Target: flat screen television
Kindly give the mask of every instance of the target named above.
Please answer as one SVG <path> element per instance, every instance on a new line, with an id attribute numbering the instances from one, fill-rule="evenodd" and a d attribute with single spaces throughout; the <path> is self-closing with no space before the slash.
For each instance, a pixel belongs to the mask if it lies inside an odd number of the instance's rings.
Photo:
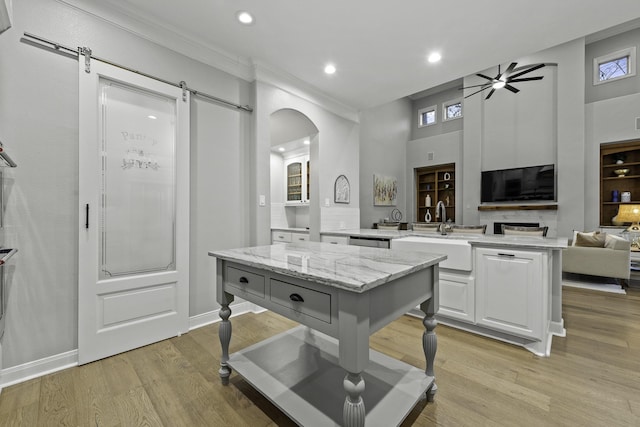
<path id="1" fill-rule="evenodd" d="M 555 168 L 553 164 L 547 165 L 525 167 L 490 171 L 483 171 L 481 177 L 481 202 L 547 201 L 556 201 L 556 189 Z"/>

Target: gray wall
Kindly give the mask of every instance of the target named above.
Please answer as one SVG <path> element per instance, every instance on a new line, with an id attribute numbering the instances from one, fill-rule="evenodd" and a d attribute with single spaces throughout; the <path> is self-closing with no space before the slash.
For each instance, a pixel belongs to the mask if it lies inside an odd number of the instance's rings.
<path id="1" fill-rule="evenodd" d="M 431 137 L 445 133 L 459 131 L 463 129 L 464 108 L 464 99 L 463 102 L 463 118 L 445 121 L 443 121 L 443 103 L 456 99 L 462 99 L 463 93 L 460 88 L 454 87 L 414 101 L 412 106 L 413 112 L 411 119 L 411 140 L 416 140 L 422 138 Z M 418 111 L 423 108 L 436 105 L 436 112 L 437 122 L 432 125 L 422 127 L 418 127 L 419 122 L 418 115 Z"/>
<path id="2" fill-rule="evenodd" d="M 411 215 L 407 210 L 407 199 L 412 196 L 407 187 L 406 176 L 406 146 L 410 136 L 412 108 L 410 100 L 402 99 L 360 112 L 360 180 L 361 184 L 360 193 L 360 220 L 362 228 L 371 228 L 373 223 L 385 218 L 389 218 L 393 207 L 377 207 L 373 205 L 373 174 L 379 174 L 398 178 L 398 195 L 396 208 L 400 210 L 403 216 L 403 222 Z"/>
<path id="3" fill-rule="evenodd" d="M 607 99 L 640 93 L 640 71 L 637 66 L 640 62 L 640 28 L 593 43 L 588 44 L 585 49 L 585 61 L 584 65 L 585 69 L 585 99 L 586 103 L 590 103 Z M 597 85 L 593 85 L 593 59 L 608 54 L 634 46 L 636 47 L 636 75 L 626 78 Z"/>
<path id="4" fill-rule="evenodd" d="M 251 244 L 268 244 L 270 240 L 271 214 L 270 209 L 271 201 L 270 140 L 271 114 L 283 108 L 291 108 L 307 116 L 318 130 L 318 135 L 312 139 L 310 148 L 311 176 L 312 191 L 309 208 L 309 218 L 310 238 L 319 242 L 319 233 L 327 219 L 323 214 L 325 210 L 325 200 L 329 199 L 330 207 L 344 212 L 345 217 L 353 217 L 357 224 L 359 202 L 356 196 L 360 190 L 359 178 L 357 174 L 360 153 L 358 137 L 359 125 L 354 121 L 332 112 L 320 102 L 290 90 L 285 90 L 272 84 L 272 77 L 258 68 L 258 76 L 255 84 L 256 102 L 256 110 L 254 116 L 255 135 L 251 152 L 250 166 L 252 187 L 248 206 L 251 210 Z M 333 202 L 333 187 L 335 180 L 341 174 L 345 174 L 349 179 L 352 197 L 350 205 L 336 206 Z M 266 207 L 258 206 L 259 195 L 266 195 Z"/>
<path id="5" fill-rule="evenodd" d="M 17 365 L 77 349 L 77 308 L 78 180 L 78 64 L 76 60 L 20 42 L 23 32 L 27 31 L 69 46 L 90 46 L 95 55 L 177 82 L 184 79 L 191 87 L 243 104 L 252 103 L 249 84 L 216 69 L 193 60 L 52 0 L 14 1 L 14 27 L 0 35 L 0 139 L 18 164 L 18 168 L 6 171 L 6 213 L 2 239 L 5 245 L 18 247 L 19 253 L 14 257 L 15 271 L 10 283 L 5 336 L 3 340 L 4 368 Z M 250 116 L 196 98 L 192 103 L 191 140 L 192 179 L 190 316 L 217 309 L 206 250 L 242 246 L 248 242 L 246 209 L 247 179 L 245 143 L 248 139 Z"/>

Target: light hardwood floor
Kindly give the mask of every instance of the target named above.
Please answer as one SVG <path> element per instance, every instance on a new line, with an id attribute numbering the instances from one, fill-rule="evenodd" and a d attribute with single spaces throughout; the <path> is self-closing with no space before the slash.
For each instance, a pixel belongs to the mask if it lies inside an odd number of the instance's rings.
<path id="1" fill-rule="evenodd" d="M 438 352 L 436 356 L 436 375 L 439 389 L 434 403 L 419 403 L 402 426 L 640 426 L 640 291 L 631 289 L 627 296 L 565 287 L 563 312 L 567 331 L 567 338 L 554 337 L 551 358 L 536 357 L 524 349 L 443 326 L 437 326 Z M 79 367 L 72 368 L 6 388 L 0 395 L 0 426 L 294 426 L 291 421 L 235 373 L 229 387 L 222 386 L 217 373 L 220 351 L 217 334 L 218 326 L 214 324 L 175 338 Z M 370 341 L 373 348 L 419 367 L 424 367 L 421 339 L 423 328 L 420 319 L 404 316 L 375 334 Z M 233 317 L 232 352 L 296 325 L 271 312 Z"/>

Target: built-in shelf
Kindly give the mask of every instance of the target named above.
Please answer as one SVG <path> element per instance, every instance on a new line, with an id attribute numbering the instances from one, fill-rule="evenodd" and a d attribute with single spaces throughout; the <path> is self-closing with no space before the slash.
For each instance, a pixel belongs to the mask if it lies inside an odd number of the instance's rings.
<path id="1" fill-rule="evenodd" d="M 557 210 L 558 208 L 557 204 L 524 204 L 522 205 L 482 205 L 478 206 L 478 211 L 495 211 L 518 210 Z"/>
<path id="2" fill-rule="evenodd" d="M 618 215 L 619 206 L 630 203 L 637 204 L 640 197 L 640 140 L 600 144 L 600 226 L 619 225 L 614 223 L 614 218 Z M 622 193 L 628 193 L 634 202 L 622 202 Z M 614 172 L 619 169 L 627 169 L 625 176 L 619 176 Z M 614 193 L 617 197 L 614 202 Z"/>

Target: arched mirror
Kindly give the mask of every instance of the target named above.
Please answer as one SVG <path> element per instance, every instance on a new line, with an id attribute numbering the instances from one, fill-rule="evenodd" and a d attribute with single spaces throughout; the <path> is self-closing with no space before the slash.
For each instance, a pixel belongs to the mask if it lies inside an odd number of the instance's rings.
<path id="1" fill-rule="evenodd" d="M 312 172 L 314 165 L 314 156 L 312 147 L 317 146 L 318 136 L 318 129 L 307 116 L 294 109 L 282 109 L 275 112 L 270 116 L 271 170 L 271 229 L 290 229 L 304 232 L 310 228 L 313 216 L 310 211 L 316 206 L 317 195 L 314 195 L 314 188 L 318 189 L 317 182 L 314 186 Z M 298 236 L 301 240 L 305 236 Z"/>

